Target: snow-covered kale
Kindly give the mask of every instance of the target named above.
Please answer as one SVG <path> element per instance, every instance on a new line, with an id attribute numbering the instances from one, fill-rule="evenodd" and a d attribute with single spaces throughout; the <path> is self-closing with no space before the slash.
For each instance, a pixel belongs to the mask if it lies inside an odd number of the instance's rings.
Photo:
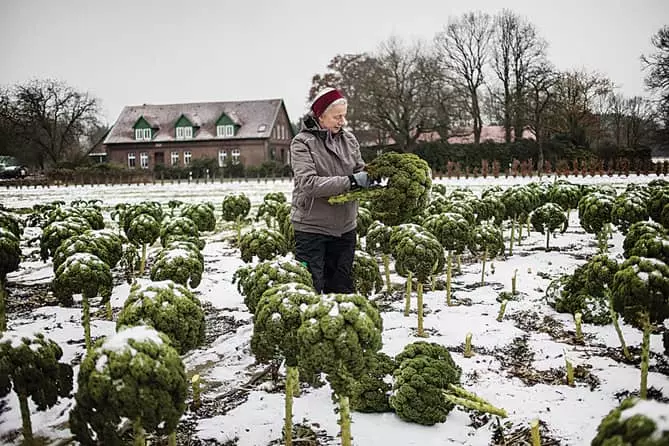
<path id="1" fill-rule="evenodd" d="M 448 389 L 449 384 L 460 384 L 461 369 L 456 365 L 447 349 L 439 344 L 419 341 L 406 346 L 403 352 L 396 356 L 395 361 L 398 367 L 395 371 L 393 389 L 390 399 L 390 405 L 403 420 L 425 425 L 431 425 L 445 421 L 448 414 L 455 406 L 444 397 L 443 392 Z"/>
<path id="2" fill-rule="evenodd" d="M 174 432 L 181 417 L 185 410 L 188 382 L 183 363 L 178 353 L 171 345 L 168 336 L 146 326 L 135 326 L 126 328 L 109 337 L 98 340 L 93 350 L 84 357 L 78 376 L 78 389 L 75 396 L 76 404 L 70 415 L 70 428 L 77 441 L 84 445 L 122 445 L 120 428 L 124 417 L 133 421 L 135 440 L 141 444 L 146 432 L 165 435 Z"/>
<path id="3" fill-rule="evenodd" d="M 291 258 L 278 258 L 274 260 L 261 262 L 254 266 L 249 265 L 236 270 L 233 276 L 232 281 L 237 284 L 238 291 L 244 296 L 244 303 L 252 313 L 257 312 L 256 307 L 264 292 L 273 287 L 282 284 L 294 282 L 303 284 L 313 289 L 312 277 L 308 269 L 299 262 Z"/>
<path id="4" fill-rule="evenodd" d="M 278 256 L 282 256 L 287 254 L 287 245 L 284 237 L 278 231 L 265 228 L 253 229 L 242 236 L 240 244 L 241 258 L 243 261 L 248 263 L 252 261 L 254 256 L 261 261 L 270 260 Z"/>
<path id="5" fill-rule="evenodd" d="M 131 287 L 130 293 L 118 317 L 116 326 L 118 331 L 126 326 L 148 325 L 167 335 L 179 353 L 184 354 L 204 342 L 205 324 L 204 314 L 199 300 L 185 287 L 169 281 L 153 282 L 143 285 L 136 284 Z"/>
<path id="6" fill-rule="evenodd" d="M 363 251 L 356 250 L 352 269 L 354 287 L 357 293 L 368 297 L 374 293 L 382 291 L 383 285 L 383 280 L 380 273 L 379 266 L 375 258 Z"/>
<path id="7" fill-rule="evenodd" d="M 590 445 L 595 446 L 636 445 L 653 446 L 663 446 L 669 444 L 669 404 L 656 401 L 646 401 L 635 398 L 627 398 L 621 404 L 604 417 L 597 429 L 597 433 Z"/>
<path id="8" fill-rule="evenodd" d="M 10 332 L 0 333 L 0 398 L 5 396 L 13 389 L 19 399 L 23 428 L 24 444 L 33 446 L 32 426 L 28 398 L 31 398 L 39 411 L 43 411 L 55 405 L 60 397 L 67 397 L 71 392 L 73 385 L 73 373 L 70 365 L 59 361 L 63 355 L 63 351 L 57 343 L 44 337 L 40 332 L 30 336 L 23 336 Z"/>

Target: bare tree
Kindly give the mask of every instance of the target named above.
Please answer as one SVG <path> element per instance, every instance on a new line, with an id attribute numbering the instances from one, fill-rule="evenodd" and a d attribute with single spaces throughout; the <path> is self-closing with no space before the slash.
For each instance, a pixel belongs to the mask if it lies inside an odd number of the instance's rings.
<path id="1" fill-rule="evenodd" d="M 593 110 L 599 97 L 605 97 L 612 91 L 613 87 L 610 80 L 597 72 L 590 72 L 583 70 L 573 70 L 560 74 L 556 87 L 556 94 L 551 113 L 551 126 L 553 131 L 568 136 L 575 145 L 587 148 L 595 135 L 596 138 L 600 127 L 600 117 Z"/>
<path id="2" fill-rule="evenodd" d="M 635 150 L 640 147 L 642 140 L 646 139 L 653 127 L 653 123 L 655 116 L 655 112 L 653 108 L 652 103 L 648 100 L 639 96 L 635 96 L 625 101 L 624 105 L 626 113 L 625 126 L 626 146 Z"/>
<path id="3" fill-rule="evenodd" d="M 558 76 L 554 69 L 546 62 L 535 67 L 528 73 L 527 80 L 527 115 L 530 129 L 535 135 L 538 146 L 538 168 L 541 169 L 544 163 L 544 142 L 546 138 L 545 125 L 546 115 L 555 96 L 555 88 L 558 81 Z"/>
<path id="4" fill-rule="evenodd" d="M 446 74 L 455 88 L 467 93 L 469 113 L 473 122 L 474 142 L 479 145 L 482 126 L 480 99 L 480 88 L 484 82 L 484 70 L 489 58 L 490 50 L 489 46 L 493 30 L 493 21 L 490 15 L 479 12 L 469 12 L 457 19 L 450 20 L 444 31 L 436 35 L 435 42 L 443 60 L 443 66 Z"/>
<path id="5" fill-rule="evenodd" d="M 528 76 L 545 58 L 546 42 L 539 35 L 534 25 L 526 19 L 509 10 L 504 10 L 495 17 L 495 29 L 492 48 L 492 68 L 502 85 L 501 90 L 501 99 L 503 114 L 503 124 L 505 128 L 505 141 L 510 142 L 512 138 L 512 127 L 515 138 L 520 138 L 526 123 L 526 99 Z"/>
<path id="6" fill-rule="evenodd" d="M 613 136 L 615 141 L 616 148 L 620 150 L 626 114 L 626 108 L 625 99 L 621 93 L 616 93 L 612 92 L 608 95 L 607 108 L 607 113 L 611 119 Z"/>
<path id="7" fill-rule="evenodd" d="M 97 99 L 75 89 L 62 82 L 48 79 L 46 80 L 35 80 L 9 88 L 2 100 L 4 105 L 0 109 L 1 119 L 11 125 L 23 148 L 32 152 L 34 163 L 43 169 L 48 161 L 55 164 L 72 157 L 82 156 L 80 139 L 99 127 L 99 104 Z"/>
<path id="8" fill-rule="evenodd" d="M 669 25 L 664 25 L 651 39 L 651 44 L 657 49 L 655 53 L 648 55 L 642 55 L 641 59 L 645 69 L 648 73 L 645 79 L 646 86 L 657 96 L 657 106 L 659 117 L 663 123 L 663 128 L 658 133 L 659 137 L 658 142 L 666 147 L 669 146 Z"/>
<path id="9" fill-rule="evenodd" d="M 350 54 L 336 55 L 328 64 L 326 73 L 314 75 L 307 99 L 310 103 L 318 92 L 324 87 L 333 87 L 342 91 L 345 95 L 349 104 L 347 116 L 348 124 L 352 131 L 356 132 L 368 127 L 368 99 L 369 93 L 366 88 L 367 78 L 375 72 L 376 62 L 369 54 L 362 54 Z"/>

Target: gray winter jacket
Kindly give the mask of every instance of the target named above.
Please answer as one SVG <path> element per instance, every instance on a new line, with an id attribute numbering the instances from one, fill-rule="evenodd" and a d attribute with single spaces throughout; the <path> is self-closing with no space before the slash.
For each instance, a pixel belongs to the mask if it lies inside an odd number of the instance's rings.
<path id="1" fill-rule="evenodd" d="M 353 133 L 343 130 L 334 135 L 320 127 L 313 118 L 307 118 L 304 122 L 301 130 L 292 141 L 290 151 L 291 161 L 294 177 L 294 187 L 292 197 L 291 219 L 295 230 L 335 236 L 339 236 L 356 228 L 356 224 L 358 205 L 356 201 L 343 204 L 329 205 L 327 198 L 350 191 L 350 181 L 348 176 L 364 169 L 364 162 L 361 157 L 359 144 Z"/>

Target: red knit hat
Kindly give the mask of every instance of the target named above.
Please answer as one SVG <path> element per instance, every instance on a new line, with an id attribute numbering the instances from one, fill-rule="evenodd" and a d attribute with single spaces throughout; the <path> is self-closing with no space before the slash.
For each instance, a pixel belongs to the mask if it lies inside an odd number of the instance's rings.
<path id="1" fill-rule="evenodd" d="M 322 90 L 318 93 L 311 106 L 311 110 L 312 110 L 316 118 L 319 118 L 330 105 L 336 100 L 344 98 L 343 94 L 338 90 L 329 86 L 328 88 Z"/>

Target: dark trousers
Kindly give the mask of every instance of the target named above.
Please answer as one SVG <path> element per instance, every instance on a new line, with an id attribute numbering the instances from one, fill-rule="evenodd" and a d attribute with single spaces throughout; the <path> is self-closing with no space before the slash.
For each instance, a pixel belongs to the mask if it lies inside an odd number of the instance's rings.
<path id="1" fill-rule="evenodd" d="M 312 276 L 315 289 L 319 293 L 354 293 L 352 270 L 356 240 L 356 231 L 354 230 L 343 234 L 339 237 L 299 231 L 295 231 L 295 256 L 298 261 L 305 262 Z"/>

